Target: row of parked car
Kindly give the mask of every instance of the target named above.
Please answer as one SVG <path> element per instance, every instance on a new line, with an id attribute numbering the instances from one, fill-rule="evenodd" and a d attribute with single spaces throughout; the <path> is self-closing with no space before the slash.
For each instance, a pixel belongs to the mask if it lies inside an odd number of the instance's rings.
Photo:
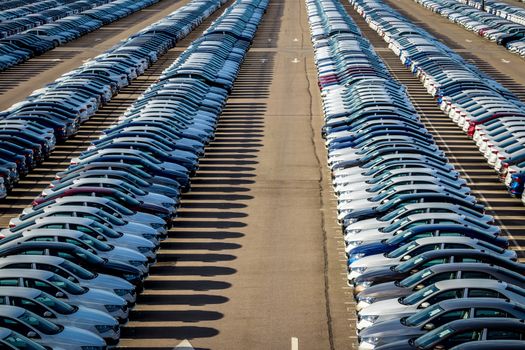
<path id="1" fill-rule="evenodd" d="M 525 291 L 523 287 L 525 266 L 517 262 L 516 252 L 508 249 L 509 244 L 494 224 L 494 218 L 486 214 L 484 206 L 478 203 L 465 182 L 435 143 L 431 134 L 426 130 L 408 97 L 405 87 L 393 78 L 385 65 L 337 0 L 306 0 L 326 124 L 323 128 L 334 191 L 337 197 L 338 219 L 342 225 L 348 260 L 348 283 L 352 286 L 356 300 L 358 338 L 360 350 L 451 349 L 521 349 L 525 344 Z M 381 5 L 364 0 L 354 0 L 354 4 L 360 13 L 374 13 Z M 386 21 L 393 18 L 384 11 L 380 16 Z"/>
<path id="2" fill-rule="evenodd" d="M 522 196 L 525 177 L 525 150 L 522 132 L 525 119 L 525 104 L 507 89 L 483 73 L 475 66 L 469 63 L 430 34 L 412 23 L 381 1 L 358 1 L 350 0 L 372 28 L 388 43 L 388 47 L 400 58 L 401 62 L 419 78 L 426 89 L 436 100 L 441 109 L 475 142 L 490 167 L 495 169 L 500 180 L 504 181 L 511 195 Z"/>
<path id="3" fill-rule="evenodd" d="M 513 52 L 521 54 L 516 48 L 522 46 L 525 42 L 525 24 L 521 23 L 525 12 L 523 9 L 517 7 L 520 17 L 511 17 L 514 19 L 519 18 L 520 23 L 496 14 L 491 11 L 484 11 L 476 8 L 473 4 L 480 4 L 476 2 L 448 0 L 414 0 L 414 1 L 457 24 L 481 36 L 498 44 L 506 47 Z M 506 5 L 510 12 L 511 6 Z M 497 10 L 493 7 L 490 7 L 491 10 Z M 499 3 L 499 7 L 504 6 Z"/>
<path id="4" fill-rule="evenodd" d="M 525 25 L 525 10 L 523 7 L 515 6 L 510 3 L 497 1 L 487 0 L 483 1 L 479 0 L 459 0 L 457 1 L 484 11 L 501 17 L 522 25 Z"/>
<path id="5" fill-rule="evenodd" d="M 106 130 L 103 136 L 77 158 L 71 160 L 71 167 L 57 174 L 56 179 L 18 218 L 11 220 L 9 227 L 0 232 L 5 237 L 0 242 L 0 342 L 8 342 L 2 335 L 13 335 L 38 349 L 36 343 L 47 348 L 93 350 L 106 349 L 106 343 L 115 344 L 119 339 L 119 324 L 125 323 L 151 265 L 156 261 L 157 249 L 176 215 L 181 191 L 189 189 L 191 176 L 197 168 L 205 146 L 214 136 L 217 121 L 245 56 L 268 4 L 267 0 L 237 0 L 163 73 L 158 82 L 151 85 L 129 109 L 117 124 Z M 199 13 L 204 19 L 223 3 L 218 0 L 197 0 L 180 9 L 181 13 Z M 171 33 L 175 38 L 181 27 L 171 28 L 163 21 L 164 27 L 155 26 L 157 33 Z M 39 302 L 44 297 L 49 303 Z M 185 19 L 179 17 L 174 24 Z"/>
<path id="6" fill-rule="evenodd" d="M 102 4 L 109 2 L 111 0 L 102 0 L 96 1 L 92 4 L 89 2 L 81 0 L 61 0 L 59 1 L 53 1 L 37 3 L 31 5 L 0 12 L 0 16 L 3 20 L 0 23 L 0 38 L 4 38 L 45 24 L 50 23 L 65 17 L 75 15 L 81 12 Z"/>
<path id="7" fill-rule="evenodd" d="M 156 23 L 149 26 L 74 70 L 65 74 L 53 82 L 40 89 L 36 90 L 24 100 L 0 113 L 0 186 L 0 198 L 4 198 L 17 182 L 21 178 L 49 156 L 57 142 L 63 141 L 76 134 L 81 124 L 92 116 L 101 106 L 109 101 L 115 94 L 143 72 L 178 41 L 185 36 L 222 3 L 222 1 L 214 1 L 215 6 L 206 9 L 207 2 L 194 2 L 192 6 L 186 6 Z"/>
<path id="8" fill-rule="evenodd" d="M 160 0 L 95 0 L 91 1 L 81 0 L 75 1 L 59 0 L 65 4 L 47 10 L 0 22 L 0 71 L 4 70 L 43 53 L 95 30 L 106 24 L 108 24 L 158 2 Z"/>

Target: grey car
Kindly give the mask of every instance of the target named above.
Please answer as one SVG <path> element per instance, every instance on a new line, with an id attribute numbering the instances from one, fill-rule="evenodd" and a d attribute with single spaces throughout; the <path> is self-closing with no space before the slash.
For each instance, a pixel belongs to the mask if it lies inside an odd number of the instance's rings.
<path id="1" fill-rule="evenodd" d="M 9 236 L 10 240 L 7 244 L 11 245 L 23 242 L 60 242 L 73 244 L 89 251 L 99 256 L 104 259 L 119 261 L 132 265 L 141 270 L 142 274 L 147 274 L 149 269 L 148 258 L 144 255 L 134 250 L 105 242 L 80 231 L 59 229 L 31 229 L 20 232 L 14 234 L 15 238 Z"/>
<path id="2" fill-rule="evenodd" d="M 452 263 L 438 264 L 419 271 L 400 281 L 390 282 L 386 282 L 371 286 L 357 294 L 357 302 L 363 304 L 370 304 L 377 301 L 388 299 L 403 297 L 421 289 L 434 283 L 445 280 L 479 278 L 495 280 L 500 280 L 511 284 L 520 285 L 525 285 L 525 277 L 521 274 L 512 270 L 492 264 L 471 262 L 458 262 Z M 359 305 L 362 308 L 366 305 Z"/>
<path id="3" fill-rule="evenodd" d="M 24 269 L 32 269 L 50 271 L 79 285 L 85 287 L 103 290 L 113 293 L 125 299 L 130 304 L 134 304 L 136 300 L 136 293 L 135 286 L 122 278 L 106 274 L 98 273 L 94 273 L 78 265 L 73 262 L 60 257 L 47 255 L 13 255 L 0 258 L 0 269 L 7 269 L 11 268 Z"/>
<path id="4" fill-rule="evenodd" d="M 35 288 L 41 290 L 73 305 L 88 307 L 108 313 L 119 321 L 126 321 L 129 311 L 126 301 L 122 298 L 110 292 L 79 286 L 68 280 L 48 271 L 21 269 L 4 269 L 0 271 L 0 285 L 6 286 Z"/>
<path id="5" fill-rule="evenodd" d="M 22 215 L 31 213 L 48 206 L 83 206 L 97 208 L 102 210 L 120 219 L 132 222 L 143 224 L 151 227 L 155 229 L 160 233 L 164 235 L 166 234 L 166 227 L 167 223 L 162 219 L 155 215 L 147 213 L 133 211 L 108 198 L 77 195 L 79 196 L 68 196 L 56 198 L 33 207 L 28 207 L 23 210 Z"/>
<path id="6" fill-rule="evenodd" d="M 0 305 L 11 305 L 20 307 L 30 311 L 52 322 L 62 325 L 75 327 L 87 330 L 105 339 L 107 343 L 113 345 L 118 342 L 120 335 L 120 325 L 113 317 L 104 312 L 80 306 L 73 306 L 57 299 L 49 294 L 33 288 L 15 287 L 0 287 Z"/>
<path id="7" fill-rule="evenodd" d="M 46 350 L 43 346 L 39 344 L 12 330 L 0 326 L 0 348 L 5 349 L 13 350 L 14 349 L 37 350 Z M 64 350 L 66 349 L 56 347 L 52 350 Z"/>
<path id="8" fill-rule="evenodd" d="M 466 249 L 487 250 L 512 260 L 516 260 L 517 256 L 516 252 L 512 250 L 507 250 L 486 242 L 482 240 L 459 236 L 455 237 L 451 236 L 437 236 L 421 238 L 408 243 L 386 254 L 378 254 L 366 256 L 355 261 L 349 265 L 350 274 L 349 275 L 349 280 L 352 280 L 366 271 L 376 268 L 382 268 L 390 266 L 395 266 L 416 256 L 427 251 L 442 249 Z"/>
<path id="9" fill-rule="evenodd" d="M 525 306 L 522 304 L 502 299 L 486 298 L 472 298 L 467 301 L 463 299 L 458 299 L 446 300 L 420 311 L 410 316 L 377 323 L 372 326 L 365 329 L 359 333 L 359 350 L 371 350 L 378 346 L 405 339 L 417 337 L 427 332 L 457 319 L 488 317 L 504 317 L 520 319 L 525 319 Z"/>
<path id="10" fill-rule="evenodd" d="M 41 209 L 35 210 L 28 214 L 23 214 L 18 217 L 10 220 L 9 225 L 12 228 L 16 227 L 24 222 L 38 217 L 57 216 L 66 216 L 88 218 L 96 221 L 102 224 L 108 224 L 119 232 L 124 232 L 136 235 L 148 235 L 151 237 L 158 237 L 162 233 L 148 225 L 128 221 L 124 219 L 115 216 L 99 208 L 81 206 L 65 205 L 63 206 L 47 206 Z"/>
<path id="11" fill-rule="evenodd" d="M 405 297 L 396 299 L 389 299 L 375 302 L 362 309 L 358 314 L 358 320 L 357 328 L 361 330 L 379 322 L 411 315 L 422 309 L 426 308 L 443 300 L 480 297 L 485 298 L 502 298 L 512 300 L 522 304 L 525 304 L 525 291 L 523 288 L 500 281 L 480 279 L 454 279 L 456 280 L 441 281 L 424 288 Z"/>
<path id="12" fill-rule="evenodd" d="M 68 326 L 59 326 L 23 308 L 12 306 L 0 305 L 0 327 L 4 327 L 25 335 L 29 338 L 42 345 L 54 348 L 58 347 L 70 350 L 83 350 L 87 347 L 97 347 L 94 349 L 106 349 L 106 343 L 102 338 L 89 331 L 74 327 Z"/>

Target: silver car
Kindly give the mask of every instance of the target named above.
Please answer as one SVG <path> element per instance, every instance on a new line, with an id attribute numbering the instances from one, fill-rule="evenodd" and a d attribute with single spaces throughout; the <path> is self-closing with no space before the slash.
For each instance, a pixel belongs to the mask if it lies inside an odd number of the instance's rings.
<path id="1" fill-rule="evenodd" d="M 0 230 L 0 235 L 9 236 L 14 233 L 32 229 L 65 229 L 81 231 L 94 237 L 101 238 L 117 246 L 130 248 L 139 252 L 145 255 L 155 251 L 156 245 L 149 240 L 143 237 L 130 234 L 120 233 L 112 229 L 93 220 L 85 218 L 65 217 L 52 217 L 37 218 L 32 221 L 26 222 L 14 228 Z"/>
<path id="2" fill-rule="evenodd" d="M 80 231 L 59 229 L 30 229 L 13 234 L 17 238 L 13 238 L 6 244 L 15 245 L 24 242 L 53 242 L 70 243 L 87 250 L 99 256 L 104 259 L 124 262 L 138 268 L 143 274 L 147 274 L 148 270 L 148 260 L 146 256 L 134 250 L 127 248 L 109 244 Z"/>
<path id="3" fill-rule="evenodd" d="M 8 227 L 13 228 L 28 220 L 38 217 L 57 216 L 66 216 L 88 218 L 96 221 L 102 224 L 107 224 L 119 232 L 127 233 L 135 235 L 148 235 L 148 237 L 155 238 L 161 234 L 155 229 L 145 224 L 130 222 L 122 219 L 104 211 L 104 210 L 97 208 L 82 206 L 65 205 L 63 206 L 47 206 L 38 210 L 34 210 L 28 214 L 23 214 L 16 218 L 11 219 Z"/>
<path id="4" fill-rule="evenodd" d="M 19 287 L 26 287 L 39 289 L 67 302 L 73 305 L 91 308 L 105 312 L 109 314 L 118 320 L 123 321 L 127 319 L 129 311 L 126 301 L 122 298 L 110 292 L 80 286 L 60 276 L 48 271 L 23 269 L 4 269 L 0 271 L 0 284 L 4 286 Z"/>
<path id="5" fill-rule="evenodd" d="M 70 305 L 44 292 L 33 288 L 15 287 L 0 287 L 0 305 L 9 305 L 21 307 L 55 323 L 66 326 L 77 327 L 91 332 L 98 335 L 106 340 L 109 344 L 116 344 L 120 336 L 120 325 L 113 317 L 104 312 L 80 306 L 76 306 Z"/>
<path id="6" fill-rule="evenodd" d="M 379 301 L 371 304 L 358 312 L 358 318 L 357 329 L 360 330 L 382 321 L 399 318 L 411 315 L 419 310 L 430 306 L 445 300 L 451 299 L 481 297 L 486 298 L 499 298 L 508 299 L 523 304 L 525 301 L 525 289 L 501 281 L 482 279 L 456 279 L 437 282 L 407 296 L 402 298 L 390 299 Z"/>
<path id="7" fill-rule="evenodd" d="M 165 235 L 167 222 L 155 215 L 147 213 L 133 211 L 108 198 L 83 195 L 84 196 L 66 196 L 47 201 L 34 207 L 29 207 L 23 210 L 22 215 L 32 213 L 32 212 L 48 206 L 82 206 L 98 208 L 120 219 L 145 225 L 152 227 L 161 234 Z M 148 236 L 145 232 L 141 235 L 149 239 L 155 238 L 155 236 Z"/>
<path id="8" fill-rule="evenodd" d="M 381 268 L 391 266 L 395 266 L 420 254 L 427 251 L 441 249 L 467 249 L 486 250 L 491 251 L 511 260 L 516 260 L 517 256 L 516 252 L 512 250 L 506 250 L 481 240 L 467 237 L 441 236 L 429 237 L 421 238 L 406 244 L 386 254 L 382 254 L 370 255 L 359 259 L 353 262 L 349 266 L 349 280 L 353 280 L 365 272 L 377 268 Z M 357 310 L 360 311 L 360 305 L 358 304 Z"/>
<path id="9" fill-rule="evenodd" d="M 106 274 L 94 273 L 78 265 L 73 262 L 60 257 L 45 255 L 13 255 L 0 258 L 0 269 L 18 268 L 50 271 L 79 285 L 85 287 L 103 290 L 113 293 L 123 298 L 130 304 L 136 303 L 136 295 L 135 286 L 122 278 Z"/>
<path id="10" fill-rule="evenodd" d="M 13 306 L 0 305 L 0 327 L 7 328 L 22 333 L 29 338 L 42 345 L 54 348 L 57 347 L 70 350 L 85 350 L 87 346 L 93 349 L 102 350 L 107 348 L 105 341 L 99 336 L 89 331 L 74 327 L 68 326 L 59 326 L 25 309 L 19 307 Z"/>

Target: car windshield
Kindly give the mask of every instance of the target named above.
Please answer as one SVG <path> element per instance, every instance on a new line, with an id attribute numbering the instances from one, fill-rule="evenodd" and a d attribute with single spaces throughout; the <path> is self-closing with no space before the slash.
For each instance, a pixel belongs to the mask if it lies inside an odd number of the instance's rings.
<path id="1" fill-rule="evenodd" d="M 389 258 L 397 258 L 411 251 L 417 247 L 419 246 L 419 244 L 415 242 L 410 242 L 398 248 L 391 252 L 386 255 Z"/>
<path id="2" fill-rule="evenodd" d="M 101 251 L 108 251 L 112 250 L 112 247 L 88 235 L 83 234 L 85 235 L 79 236 L 80 240 L 96 250 Z"/>
<path id="3" fill-rule="evenodd" d="M 122 220 L 118 218 L 113 215 L 107 213 L 101 210 L 96 214 L 103 218 L 111 224 L 121 226 L 125 224 L 126 223 Z"/>
<path id="4" fill-rule="evenodd" d="M 34 298 L 34 299 L 47 306 L 53 310 L 61 314 L 70 314 L 74 313 L 77 309 L 76 307 L 72 306 L 61 301 L 44 292 L 43 292 L 38 296 Z"/>
<path id="5" fill-rule="evenodd" d="M 402 300 L 402 304 L 407 305 L 413 305 L 423 300 L 427 297 L 440 290 L 434 285 L 430 285 L 401 299 Z"/>
<path id="6" fill-rule="evenodd" d="M 409 218 L 404 218 L 399 220 L 398 220 L 391 224 L 383 228 L 383 232 L 391 232 L 395 231 L 401 227 L 411 221 L 410 220 Z"/>
<path id="7" fill-rule="evenodd" d="M 415 314 L 403 320 L 404 325 L 409 326 L 416 326 L 426 322 L 431 318 L 434 316 L 439 314 L 445 310 L 438 305 L 434 305 Z"/>
<path id="8" fill-rule="evenodd" d="M 449 335 L 455 331 L 451 327 L 443 326 L 418 338 L 414 341 L 415 348 L 426 348 L 439 341 L 445 338 Z"/>
<path id="9" fill-rule="evenodd" d="M 140 195 L 142 196 L 147 194 L 146 192 L 134 186 L 132 186 L 125 182 L 121 182 L 120 185 L 123 188 L 136 195 Z"/>
<path id="10" fill-rule="evenodd" d="M 12 332 L 9 336 L 1 340 L 11 346 L 15 349 L 26 350 L 45 350 L 45 348 L 44 348 L 38 344 L 23 337 L 14 332 Z M 13 349 L 10 346 L 9 349 Z M 1 342 L 0 345 L 2 344 Z"/>
<path id="11" fill-rule="evenodd" d="M 123 215 L 133 215 L 134 213 L 134 212 L 127 208 L 113 201 L 109 201 L 105 203 L 107 206 L 113 209 Z"/>
<path id="12" fill-rule="evenodd" d="M 64 260 L 59 266 L 70 272 L 70 273 L 79 278 L 88 280 L 91 279 L 95 278 L 96 276 L 95 274 L 85 269 L 80 266 L 73 263 L 67 260 Z"/>
<path id="13" fill-rule="evenodd" d="M 399 215 L 407 211 L 406 207 L 401 207 L 381 217 L 379 220 L 384 221 L 390 221 L 392 220 Z M 390 204 L 392 202 L 391 200 Z"/>
<path id="14" fill-rule="evenodd" d="M 413 286 L 417 284 L 421 281 L 434 274 L 430 269 L 425 269 L 423 270 L 418 272 L 400 281 L 399 284 L 400 286 L 405 288 Z"/>
<path id="15" fill-rule="evenodd" d="M 42 318 L 30 312 L 26 311 L 17 319 L 33 327 L 37 330 L 44 334 L 49 335 L 57 334 L 61 331 L 61 327 Z"/>
<path id="16" fill-rule="evenodd" d="M 400 264 L 395 267 L 395 270 L 399 272 L 407 272 L 417 265 L 425 260 L 423 256 L 419 255 L 404 262 Z"/>
<path id="17" fill-rule="evenodd" d="M 98 232 L 102 234 L 107 237 L 112 238 L 119 238 L 120 236 L 119 234 L 105 226 L 97 222 L 93 222 L 91 226 Z"/>
<path id="18" fill-rule="evenodd" d="M 48 281 L 55 286 L 62 289 L 71 294 L 75 295 L 79 295 L 83 294 L 88 291 L 87 290 L 87 289 L 79 286 L 66 279 L 56 275 L 49 277 Z"/>

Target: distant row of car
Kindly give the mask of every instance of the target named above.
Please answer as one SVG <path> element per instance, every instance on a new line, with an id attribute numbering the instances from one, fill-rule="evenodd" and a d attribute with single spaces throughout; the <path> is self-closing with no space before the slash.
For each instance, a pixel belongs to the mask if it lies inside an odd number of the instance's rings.
<path id="1" fill-rule="evenodd" d="M 13 105 L 8 109 L 0 113 L 0 187 L 0 198 L 4 198 L 20 179 L 50 155 L 56 143 L 63 141 L 76 134 L 81 124 L 92 116 L 100 106 L 108 102 L 115 94 L 143 72 L 178 41 L 185 36 L 215 9 L 222 2 L 214 1 L 217 5 L 203 12 L 203 8 L 200 2 L 191 7 L 185 7 L 160 21 L 147 27 L 76 69 L 63 75 L 55 81 L 35 91 L 24 100 Z"/>
<path id="2" fill-rule="evenodd" d="M 476 202 L 465 182 L 436 145 L 431 134 L 425 129 L 407 95 L 406 88 L 394 79 L 338 0 L 306 0 L 307 8 L 323 105 L 325 124 L 323 128 L 334 191 L 337 198 L 338 219 L 342 225 L 348 261 L 348 284 L 352 286 L 356 301 L 359 350 L 451 349 L 460 350 L 476 348 L 489 344 L 494 349 L 520 349 L 525 345 L 525 312 L 524 265 L 517 262 L 517 253 L 508 249 L 509 244 L 482 205 Z M 388 11 L 381 12 L 383 4 L 375 1 L 352 0 L 357 11 L 390 22 L 392 41 L 404 35 Z"/>
<path id="3" fill-rule="evenodd" d="M 73 159 L 68 169 L 56 174 L 56 180 L 17 218 L 11 220 L 8 228 L 1 231 L 0 251 L 0 336 L 15 331 L 24 342 L 55 349 L 99 350 L 118 343 L 121 323 L 125 323 L 147 276 L 151 265 L 155 263 L 157 250 L 177 214 L 181 192 L 190 189 L 190 177 L 195 173 L 206 144 L 213 139 L 218 119 L 267 6 L 268 0 L 237 0 L 196 40 L 178 58 L 130 107 L 116 125 L 112 126 L 81 155 Z M 223 0 L 195 0 L 143 32 L 162 38 L 180 38 L 223 4 Z M 61 307 L 45 309 L 39 302 L 43 298 Z M 163 50 L 171 46 L 159 39 L 153 44 Z"/>
<path id="4" fill-rule="evenodd" d="M 525 42 L 525 25 L 514 22 L 492 13 L 483 11 L 473 6 L 466 4 L 452 0 L 413 0 L 416 2 L 438 14 L 447 18 L 451 21 L 458 24 L 471 31 L 487 39 L 495 42 L 499 45 L 505 46 L 516 41 Z M 523 9 L 519 10 L 524 13 Z"/>
<path id="5" fill-rule="evenodd" d="M 0 21 L 0 71 L 1 71 L 34 57 L 95 30 L 105 25 L 127 16 L 146 7 L 158 2 L 160 0 L 99 0 L 91 1 L 81 0 L 75 1 L 57 0 L 57 6 L 41 11 L 6 20 Z M 13 13 L 15 9 L 7 11 Z M 3 13 L 0 12 L 0 19 Z"/>
<path id="6" fill-rule="evenodd" d="M 399 57 L 403 64 L 419 78 L 426 89 L 436 100 L 439 106 L 468 136 L 472 138 L 486 159 L 489 166 L 495 169 L 500 180 L 504 181 L 511 195 L 522 196 L 525 177 L 525 142 L 522 136 L 525 119 L 525 104 L 507 89 L 461 57 L 430 34 L 406 19 L 397 12 L 380 1 L 354 1 L 350 1 L 359 6 L 358 11 L 366 20 L 371 28 L 378 32 L 388 44 L 389 48 Z"/>

